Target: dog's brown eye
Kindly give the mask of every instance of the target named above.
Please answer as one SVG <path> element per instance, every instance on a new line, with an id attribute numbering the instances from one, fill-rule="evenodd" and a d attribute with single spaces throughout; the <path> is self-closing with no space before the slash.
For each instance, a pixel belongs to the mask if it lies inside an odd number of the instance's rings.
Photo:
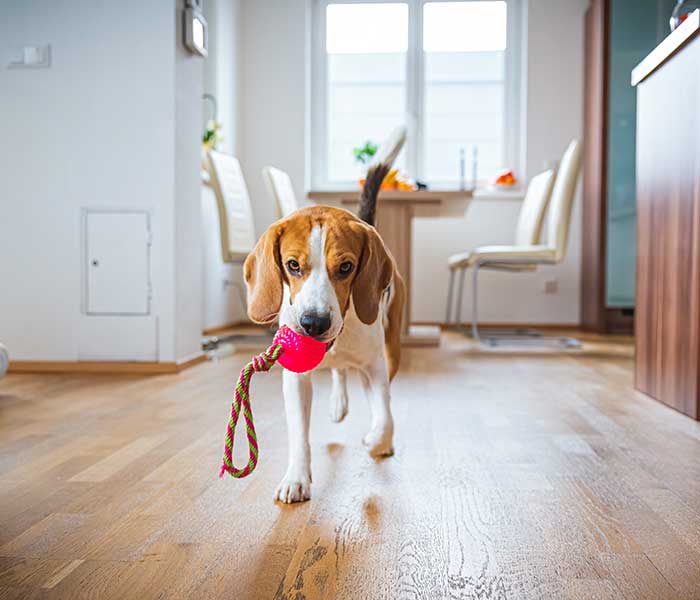
<path id="1" fill-rule="evenodd" d="M 347 261 L 342 263 L 341 264 L 339 268 L 339 273 L 343 275 L 346 275 L 352 272 L 354 266 L 352 262 Z"/>
<path id="2" fill-rule="evenodd" d="M 295 260 L 291 260 L 287 261 L 286 265 L 288 269 L 291 273 L 295 275 L 299 275 L 301 270 L 299 263 Z"/>

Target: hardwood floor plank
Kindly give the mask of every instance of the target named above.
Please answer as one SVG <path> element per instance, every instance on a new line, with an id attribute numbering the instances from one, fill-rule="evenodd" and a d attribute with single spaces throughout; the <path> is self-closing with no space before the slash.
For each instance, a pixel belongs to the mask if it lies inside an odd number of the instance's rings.
<path id="1" fill-rule="evenodd" d="M 458 334 L 447 334 L 440 349 L 407 348 L 402 369 L 392 388 L 396 436 L 394 458 L 370 460 L 360 442 L 371 420 L 357 377 L 350 376 L 350 412 L 342 424 L 328 422 L 329 374 L 318 373 L 311 422 L 313 500 L 291 507 L 272 502 L 272 494 L 286 467 L 287 445 L 280 372 L 277 368 L 254 381 L 253 408 L 262 456 L 254 474 L 245 480 L 218 477 L 233 382 L 247 356 L 237 355 L 197 366 L 177 376 L 73 375 L 10 375 L 0 381 L 0 598 L 132 600 L 208 598 L 263 599 L 541 599 L 700 598 L 700 425 L 632 390 L 631 342 L 624 338 L 589 337 L 582 353 L 483 351 Z M 238 436 L 235 456 L 243 456 L 245 440 Z"/>
<path id="2" fill-rule="evenodd" d="M 602 554 L 595 559 L 599 569 L 613 580 L 622 597 L 629 600 L 679 600 L 684 597 L 677 592 L 662 575 L 645 554 L 638 554 L 619 555 L 615 554 Z"/>
<path id="3" fill-rule="evenodd" d="M 694 577 L 700 573 L 700 555 L 696 552 L 681 539 L 673 531 L 655 512 L 648 510 L 642 513 L 638 511 L 620 510 L 616 515 L 619 521 L 625 524 L 638 541 L 644 553 L 663 577 L 682 598 L 700 597 L 700 587 Z"/>
<path id="4" fill-rule="evenodd" d="M 57 570 L 61 570 L 65 568 L 65 561 L 53 560 L 42 558 L 32 558 L 2 557 L 0 560 L 0 585 L 9 588 L 23 588 L 27 589 L 32 588 L 37 589 L 55 574 Z"/>
<path id="5" fill-rule="evenodd" d="M 163 435 L 157 435 L 152 437 L 139 438 L 104 459 L 72 477 L 69 481 L 78 482 L 84 481 L 89 482 L 100 482 L 107 479 L 137 459 L 143 456 L 167 440 L 167 436 Z"/>
<path id="6" fill-rule="evenodd" d="M 42 586 L 43 589 L 52 589 L 67 577 L 78 567 L 84 562 L 84 559 L 77 559 L 69 562 L 56 571 Z"/>
<path id="7" fill-rule="evenodd" d="M 674 534 L 692 549 L 696 555 L 700 555 L 700 502 L 692 506 L 685 503 L 674 493 L 666 489 L 653 488 L 640 490 L 640 496 L 653 512 L 661 518 L 673 530 Z"/>
<path id="8" fill-rule="evenodd" d="M 12 556 L 41 558 L 52 555 L 52 550 L 68 532 L 75 530 L 88 518 L 84 515 L 74 514 L 52 513 L 38 522 L 11 541 L 0 547 L 0 556 Z"/>

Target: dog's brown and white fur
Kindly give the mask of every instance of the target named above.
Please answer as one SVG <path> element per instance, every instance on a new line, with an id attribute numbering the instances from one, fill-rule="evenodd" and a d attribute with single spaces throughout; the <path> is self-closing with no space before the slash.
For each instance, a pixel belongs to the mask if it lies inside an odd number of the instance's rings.
<path id="1" fill-rule="evenodd" d="M 398 272 L 393 258 L 371 223 L 378 190 L 387 168 L 381 164 L 370 169 L 362 193 L 360 213 L 369 223 L 342 209 L 324 206 L 304 208 L 271 225 L 258 242 L 245 264 L 245 276 L 248 289 L 248 314 L 257 323 L 269 323 L 276 320 L 301 334 L 312 335 L 330 346 L 320 367 L 332 368 L 331 419 L 341 422 L 348 410 L 346 379 L 347 369 L 357 369 L 371 406 L 371 426 L 363 441 L 372 457 L 390 456 L 393 452 L 393 421 L 390 405 L 390 382 L 399 367 L 401 322 L 405 298 L 404 282 Z M 275 498 L 286 503 L 309 500 L 311 481 L 309 427 L 312 396 L 311 374 L 299 374 L 283 370 L 283 391 L 288 432 L 289 454 L 287 471 L 276 491 Z"/>

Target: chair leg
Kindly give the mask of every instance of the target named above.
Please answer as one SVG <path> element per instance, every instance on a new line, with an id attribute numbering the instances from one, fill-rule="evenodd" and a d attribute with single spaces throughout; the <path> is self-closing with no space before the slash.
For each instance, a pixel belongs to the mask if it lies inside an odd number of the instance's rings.
<path id="1" fill-rule="evenodd" d="M 472 317 L 471 326 L 472 338 L 478 343 L 488 342 L 492 347 L 501 344 L 527 345 L 536 347 L 540 345 L 547 346 L 551 344 L 571 349 L 581 348 L 581 344 L 579 340 L 569 337 L 553 337 L 543 336 L 537 332 L 532 332 L 528 330 L 512 333 L 492 332 L 486 331 L 482 339 L 478 326 L 478 276 L 481 264 L 477 262 L 473 265 L 472 286 L 472 292 L 473 296 L 472 305 Z"/>
<path id="2" fill-rule="evenodd" d="M 464 284 L 465 274 L 467 270 L 463 269 L 460 271 L 460 275 L 458 283 L 458 289 L 456 313 L 456 325 L 458 329 L 461 328 L 461 317 L 462 301 Z"/>
<path id="3" fill-rule="evenodd" d="M 455 270 L 450 268 L 450 270 L 447 299 L 446 310 L 445 324 L 449 325 L 451 321 L 453 288 L 454 286 Z"/>
<path id="4" fill-rule="evenodd" d="M 478 343 L 482 342 L 481 341 L 478 328 L 478 276 L 480 268 L 480 264 L 478 262 L 473 265 L 472 282 L 472 313 L 471 324 L 472 338 Z"/>

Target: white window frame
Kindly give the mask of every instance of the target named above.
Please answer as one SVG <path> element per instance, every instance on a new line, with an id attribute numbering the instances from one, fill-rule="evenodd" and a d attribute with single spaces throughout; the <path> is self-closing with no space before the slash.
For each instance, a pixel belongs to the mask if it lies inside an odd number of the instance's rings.
<path id="1" fill-rule="evenodd" d="M 406 169 L 412 177 L 425 181 L 424 158 L 422 150 L 424 145 L 424 64 L 422 47 L 423 43 L 423 6 L 430 2 L 454 2 L 479 0 L 314 0 L 312 14 L 311 59 L 311 99 L 310 103 L 311 153 L 311 185 L 314 190 L 346 189 L 356 185 L 356 181 L 331 182 L 326 179 L 328 171 L 326 146 L 327 126 L 327 94 L 326 7 L 331 4 L 350 4 L 395 3 L 408 5 L 408 40 L 406 86 L 406 123 L 408 130 L 406 149 Z M 522 178 L 524 161 L 521 155 L 521 98 L 522 94 L 521 69 L 523 50 L 521 34 L 523 21 L 521 0 L 504 0 L 507 5 L 507 45 L 505 55 L 505 106 L 503 144 L 503 166 L 510 165 Z M 444 187 L 445 182 L 435 181 L 426 181 L 432 187 Z M 467 163 L 467 180 L 469 184 L 470 169 Z M 373 140 L 379 143 L 383 140 Z"/>

